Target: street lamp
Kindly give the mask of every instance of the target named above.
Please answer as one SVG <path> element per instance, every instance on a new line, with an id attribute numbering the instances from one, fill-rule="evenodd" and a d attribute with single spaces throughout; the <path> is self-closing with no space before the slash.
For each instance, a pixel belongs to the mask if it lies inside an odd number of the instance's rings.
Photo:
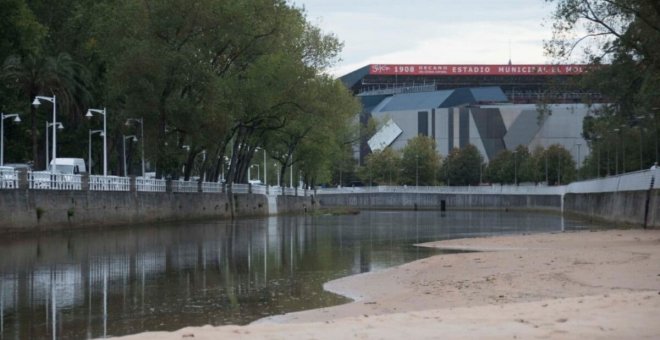
<path id="1" fill-rule="evenodd" d="M 128 118 L 125 124 L 126 125 L 128 125 L 133 122 L 138 123 L 140 124 L 140 128 L 141 148 L 141 154 L 142 164 L 141 162 L 142 170 L 142 175 L 144 178 L 145 174 L 145 167 L 144 146 L 144 133 L 143 118 Z"/>
<path id="2" fill-rule="evenodd" d="M 90 128 L 88 138 L 88 164 L 89 170 L 88 172 L 91 176 L 92 172 L 92 159 L 91 155 L 92 153 L 91 138 L 93 134 L 95 134 L 100 133 L 102 137 L 104 135 L 102 130 L 91 130 Z"/>
<path id="3" fill-rule="evenodd" d="M 53 111 L 53 117 L 52 121 L 56 123 L 56 97 L 54 94 L 53 97 L 36 96 L 32 104 L 37 109 L 41 104 L 40 100 L 44 100 L 48 101 L 52 103 Z M 56 146 L 56 124 L 53 124 L 52 137 L 52 146 L 53 166 L 51 171 L 55 172 L 57 167 Z"/>
<path id="4" fill-rule="evenodd" d="M 131 139 L 132 142 L 136 142 L 137 141 L 137 137 L 134 135 L 128 135 L 130 136 L 123 135 L 122 141 L 123 143 L 123 161 L 124 173 L 124 177 L 128 176 L 127 175 L 127 171 L 126 154 L 126 140 Z"/>
<path id="5" fill-rule="evenodd" d="M 13 122 L 19 123 L 22 121 L 21 120 L 18 113 L 12 114 L 6 114 L 2 113 L 0 116 L 0 166 L 4 165 L 4 121 L 5 119 L 14 118 Z"/>
<path id="6" fill-rule="evenodd" d="M 49 154 L 49 128 L 54 125 L 56 125 L 57 130 L 63 130 L 64 128 L 63 124 L 60 122 L 52 123 L 46 122 L 46 169 L 48 169 L 49 159 L 50 161 Z"/>
<path id="7" fill-rule="evenodd" d="M 257 180 L 260 180 L 260 165 L 258 164 L 252 164 L 248 169 L 248 179 L 251 180 L 251 178 L 250 171 L 252 167 L 256 166 L 258 170 Z"/>
<path id="8" fill-rule="evenodd" d="M 98 113 L 103 115 L 103 128 L 102 132 L 103 140 L 103 176 L 107 176 L 107 123 L 107 113 L 106 108 L 100 109 L 95 109 L 89 108 L 85 116 L 90 119 L 93 115 L 93 113 Z M 91 169 L 91 164 L 90 167 Z"/>

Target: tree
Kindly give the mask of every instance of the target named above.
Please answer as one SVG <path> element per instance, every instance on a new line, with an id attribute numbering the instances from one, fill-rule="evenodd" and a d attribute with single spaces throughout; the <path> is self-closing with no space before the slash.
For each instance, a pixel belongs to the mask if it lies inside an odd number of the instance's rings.
<path id="1" fill-rule="evenodd" d="M 659 133 L 658 112 L 660 105 L 660 63 L 660 6 L 656 0 L 548 0 L 557 4 L 553 16 L 553 38 L 545 44 L 549 55 L 561 60 L 567 59 L 577 50 L 581 50 L 587 63 L 595 64 L 583 78 L 581 87 L 600 92 L 610 104 L 596 114 L 592 121 L 585 123 L 583 134 L 588 141 L 591 150 L 608 150 L 612 145 L 616 145 L 620 134 L 638 135 L 638 146 L 642 149 L 640 163 L 648 165 L 660 157 L 657 151 L 644 153 L 643 150 L 652 150 L 656 149 L 652 138 L 643 139 L 640 135 L 655 136 L 656 141 Z M 593 169 L 587 173 L 600 174 L 608 172 L 605 167 L 588 164 Z M 622 168 L 631 169 L 629 164 L 621 164 Z M 588 158 L 588 162 L 595 162 Z"/>
<path id="2" fill-rule="evenodd" d="M 515 178 L 514 169 L 514 157 L 513 152 L 505 149 L 500 151 L 489 163 L 486 170 L 486 178 L 488 182 L 495 183 L 514 183 L 514 176 Z"/>
<path id="3" fill-rule="evenodd" d="M 366 157 L 366 164 L 361 168 L 360 177 L 364 183 L 370 183 L 375 182 L 379 184 L 392 185 L 396 185 L 399 181 L 402 158 L 400 152 L 389 147 L 373 152 Z"/>
<path id="4" fill-rule="evenodd" d="M 441 159 L 437 152 L 435 140 L 427 136 L 419 135 L 410 139 L 402 151 L 401 168 L 401 179 L 404 184 L 426 186 L 436 184 L 436 179 L 440 166 Z"/>
<path id="5" fill-rule="evenodd" d="M 452 149 L 444 161 L 440 170 L 440 173 L 447 185 L 463 186 L 470 185 L 478 185 L 482 179 L 483 173 L 483 158 L 477 148 L 474 145 L 470 144 L 460 149 L 456 148 Z"/>

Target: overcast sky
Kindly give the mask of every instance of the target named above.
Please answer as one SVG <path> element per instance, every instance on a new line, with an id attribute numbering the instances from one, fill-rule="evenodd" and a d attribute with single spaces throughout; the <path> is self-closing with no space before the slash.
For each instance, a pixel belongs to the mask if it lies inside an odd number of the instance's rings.
<path id="1" fill-rule="evenodd" d="M 543 39 L 548 40 L 551 36 L 550 14 L 553 7 L 542 0 L 312 0 L 288 0 L 298 7 L 304 6 L 309 21 L 319 27 L 326 33 L 334 33 L 344 44 L 340 62 L 330 72 L 338 77 L 366 65 L 374 63 L 447 64 L 504 64 L 509 61 L 510 53 L 513 64 L 542 64 L 552 62 L 543 53 Z"/>

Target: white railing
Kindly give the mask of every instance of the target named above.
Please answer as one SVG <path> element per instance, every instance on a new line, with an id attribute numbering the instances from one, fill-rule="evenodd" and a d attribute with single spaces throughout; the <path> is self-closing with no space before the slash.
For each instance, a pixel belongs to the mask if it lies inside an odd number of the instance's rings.
<path id="1" fill-rule="evenodd" d="M 249 184 L 241 184 L 235 183 L 233 184 L 232 185 L 232 192 L 235 193 L 249 193 Z"/>
<path id="2" fill-rule="evenodd" d="M 562 186 L 527 185 L 451 186 L 387 186 L 365 187 L 321 188 L 315 190 L 315 194 L 388 193 L 426 193 L 449 194 L 497 194 L 520 195 L 562 195 L 566 193 L 589 193 L 650 190 L 652 184 L 654 189 L 660 189 L 660 169 L 634 172 L 620 175 L 577 182 Z M 82 190 L 82 176 L 70 174 L 55 174 L 48 172 L 28 172 L 28 188 L 33 189 L 70 190 Z M 89 191 L 131 191 L 129 177 L 89 175 Z M 234 183 L 231 188 L 233 193 L 249 193 L 274 195 L 305 196 L 307 191 L 303 189 L 285 188 L 274 186 L 239 184 Z M 143 192 L 166 192 L 166 180 L 138 178 L 135 181 L 135 190 Z M 0 170 L 0 189 L 12 189 L 18 187 L 18 172 L 10 170 Z M 195 181 L 186 181 L 174 180 L 172 184 L 172 192 L 199 192 L 199 183 Z M 202 192 L 219 193 L 223 191 L 223 184 L 216 182 L 201 182 Z"/>
<path id="3" fill-rule="evenodd" d="M 426 193 L 449 194 L 510 194 L 533 195 L 559 195 L 563 193 L 564 186 L 524 186 L 502 185 L 492 185 L 488 186 L 390 186 L 364 187 L 332 188 L 316 189 L 317 194 L 367 193 Z"/>
<path id="4" fill-rule="evenodd" d="M 0 189 L 14 189 L 18 188 L 18 174 L 19 173 L 14 170 L 6 170 L 2 169 L 4 170 L 0 170 Z"/>
<path id="5" fill-rule="evenodd" d="M 136 190 L 142 192 L 166 192 L 166 180 L 158 179 L 146 178 L 142 178 L 138 177 L 136 180 Z"/>
<path id="6" fill-rule="evenodd" d="M 268 194 L 267 186 L 263 185 L 252 185 L 252 193 L 257 194 L 261 194 L 265 195 Z"/>
<path id="7" fill-rule="evenodd" d="M 656 188 L 660 188 L 657 181 L 660 181 L 660 170 L 645 170 L 640 171 L 586 181 L 576 182 L 567 185 L 566 193 L 587 193 L 633 191 L 647 190 L 651 189 L 651 183 L 654 182 L 653 187 Z M 654 176 L 655 176 L 655 180 L 653 181 Z"/>
<path id="8" fill-rule="evenodd" d="M 202 182 L 202 191 L 208 193 L 221 193 L 223 190 L 223 184 L 219 182 Z"/>
<path id="9" fill-rule="evenodd" d="M 172 191 L 175 192 L 187 192 L 189 193 L 194 192 L 198 192 L 199 190 L 198 191 L 199 186 L 197 181 L 191 181 L 173 180 L 172 183 Z"/>
<path id="10" fill-rule="evenodd" d="M 655 170 L 646 170 L 618 175 L 609 177 L 570 183 L 569 185 L 557 186 L 533 185 L 521 185 L 517 186 L 511 185 L 467 186 L 388 186 L 366 187 L 323 188 L 315 190 L 317 195 L 326 194 L 374 193 L 426 193 L 449 194 L 496 194 L 519 195 L 562 195 L 566 193 L 589 193 L 631 191 L 641 191 L 651 189 L 651 184 L 653 179 L 653 188 L 660 189 L 660 169 Z"/>
<path id="11" fill-rule="evenodd" d="M 129 178 L 125 177 L 113 176 L 109 176 L 89 175 L 89 191 L 130 191 L 130 183 Z"/>
<path id="12" fill-rule="evenodd" d="M 66 190 L 82 190 L 82 176 L 73 174 L 57 174 L 46 172 L 30 172 L 28 175 L 28 187 L 31 189 Z"/>

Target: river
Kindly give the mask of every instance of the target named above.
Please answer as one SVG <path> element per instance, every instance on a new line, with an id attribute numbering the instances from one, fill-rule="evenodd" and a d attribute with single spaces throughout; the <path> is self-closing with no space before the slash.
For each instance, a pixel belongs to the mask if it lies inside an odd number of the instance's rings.
<path id="1" fill-rule="evenodd" d="M 147 331 L 172 331 L 186 326 L 244 324 L 266 316 L 344 303 L 349 300 L 322 290 L 323 283 L 339 277 L 386 268 L 436 254 L 441 251 L 414 246 L 418 243 L 445 239 L 519 233 L 555 232 L 585 228 L 584 222 L 564 218 L 556 214 L 484 211 L 364 211 L 354 215 L 287 216 L 229 221 L 182 223 L 94 230 L 79 230 L 33 235 L 3 236 L 0 246 L 0 339 L 76 339 L 123 335 Z"/>

